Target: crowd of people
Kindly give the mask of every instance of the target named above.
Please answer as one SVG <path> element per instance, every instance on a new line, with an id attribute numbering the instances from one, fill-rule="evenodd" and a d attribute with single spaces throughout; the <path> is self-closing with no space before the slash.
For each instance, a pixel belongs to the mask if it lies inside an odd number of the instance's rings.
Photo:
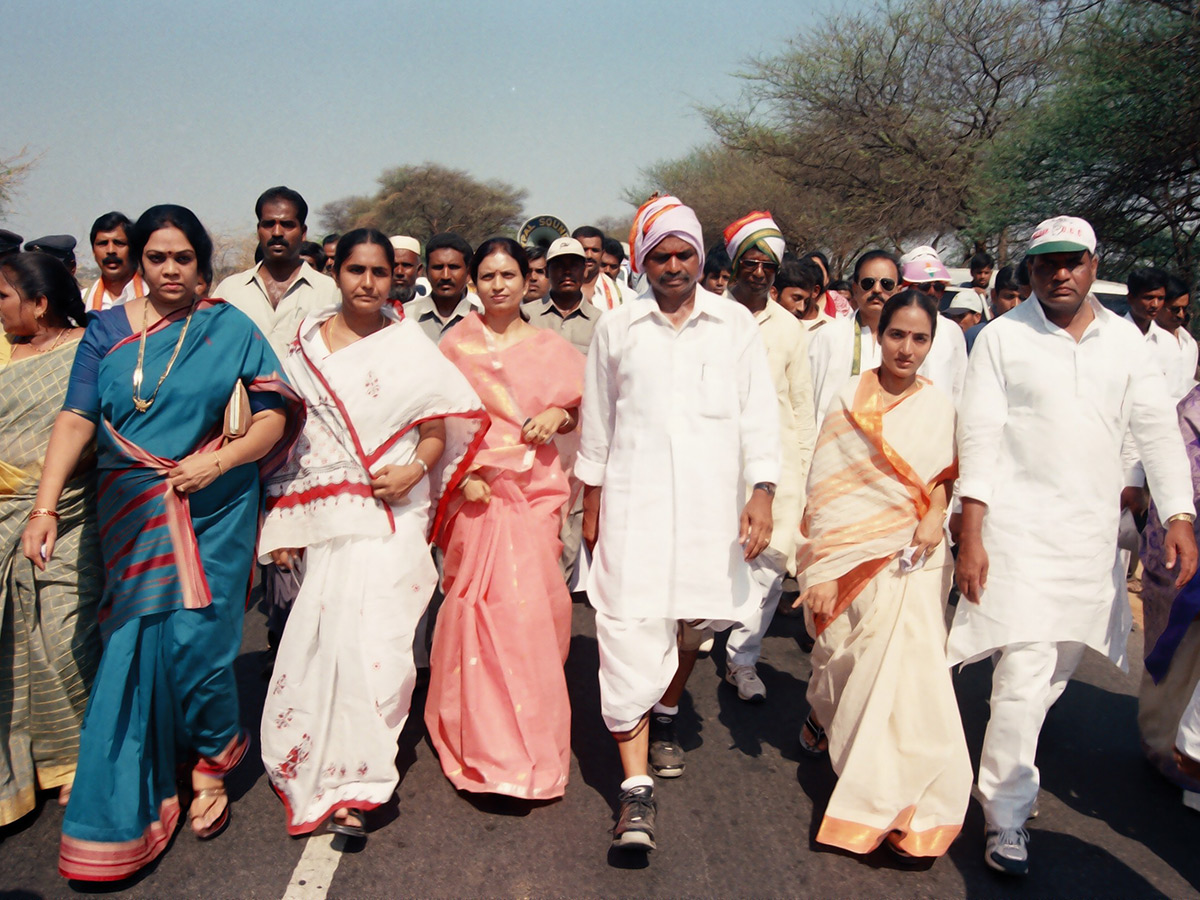
<path id="1" fill-rule="evenodd" d="M 183 815 L 197 839 L 216 838 L 231 819 L 224 779 L 247 753 L 234 670 L 251 583 L 260 581 L 268 610 L 270 672 L 260 729 L 262 762 L 294 836 L 325 828 L 358 839 L 397 789 L 396 749 L 422 669 L 428 669 L 425 726 L 446 778 L 459 790 L 541 802 L 563 796 L 569 779 L 571 714 L 565 671 L 575 594 L 594 609 L 601 713 L 622 768 L 612 846 L 637 851 L 657 847 L 655 778 L 681 777 L 687 764 L 674 724 L 699 652 L 726 629 L 724 678 L 748 704 L 767 697 L 756 663 L 776 611 L 801 612 L 814 646 L 799 752 L 838 775 L 815 841 L 862 855 L 884 846 L 904 860 L 942 856 L 961 831 L 974 782 L 984 803 L 986 864 L 1014 876 L 1029 870 L 1027 819 L 1037 814 L 1039 730 L 1088 646 L 1126 667 L 1130 551 L 1142 560 L 1147 647 L 1139 719 L 1146 755 L 1200 809 L 1200 605 L 1195 519 L 1200 480 L 1200 403 L 1186 283 L 1154 267 L 1129 275 L 1127 315 L 1106 308 L 1091 293 L 1100 257 L 1090 224 L 1064 215 L 1039 224 L 1015 267 L 978 253 L 958 286 L 933 246 L 863 252 L 840 282 L 822 253 L 794 254 L 769 212 L 748 211 L 707 252 L 697 215 L 676 197 L 654 195 L 637 211 L 627 246 L 588 225 L 543 247 L 439 233 L 425 242 L 364 227 L 308 242 L 304 197 L 278 186 L 257 199 L 257 263 L 213 286 L 212 241 L 192 211 L 172 204 L 98 217 L 88 236 L 101 276 L 81 292 L 69 236 L 27 241 L 0 231 L 0 509 L 5 565 L 0 591 L 0 827 L 32 813 L 39 791 L 55 790 L 64 809 L 59 872 L 82 882 L 129 879 L 165 851 Z M 993 663 L 990 716 L 976 776 L 960 719 L 950 667 L 987 658 Z"/>

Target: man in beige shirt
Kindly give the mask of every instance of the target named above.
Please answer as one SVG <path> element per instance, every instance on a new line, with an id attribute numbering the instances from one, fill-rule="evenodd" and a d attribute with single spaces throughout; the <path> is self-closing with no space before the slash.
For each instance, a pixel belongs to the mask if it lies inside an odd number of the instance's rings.
<path id="1" fill-rule="evenodd" d="M 764 700 L 767 692 L 756 670 L 762 643 L 781 597 L 783 577 L 794 572 L 796 540 L 804 506 L 805 485 L 816 442 L 813 390 L 808 358 L 808 332 L 798 319 L 771 298 L 771 290 L 785 250 L 784 238 L 768 212 L 753 212 L 726 227 L 724 235 L 734 277 L 729 287 L 734 300 L 749 309 L 758 323 L 778 401 L 782 450 L 782 466 L 773 506 L 774 525 L 769 546 L 751 563 L 754 581 L 761 593 L 761 602 L 748 604 L 750 611 L 731 631 L 727 644 L 726 680 L 737 688 L 739 698 L 750 703 Z"/>
<path id="2" fill-rule="evenodd" d="M 547 269 L 550 285 L 549 296 L 527 307 L 531 324 L 536 327 L 553 330 L 586 355 L 601 311 L 583 297 L 582 287 L 585 264 L 584 249 L 578 240 L 566 237 L 554 241 L 546 251 Z"/>
<path id="3" fill-rule="evenodd" d="M 298 192 L 281 185 L 266 190 L 256 202 L 257 233 L 263 261 L 250 269 L 226 277 L 211 295 L 224 300 L 247 315 L 267 338 L 281 360 L 298 331 L 301 322 L 309 312 L 340 304 L 340 294 L 333 279 L 316 271 L 300 257 L 300 248 L 306 237 L 307 204 Z"/>

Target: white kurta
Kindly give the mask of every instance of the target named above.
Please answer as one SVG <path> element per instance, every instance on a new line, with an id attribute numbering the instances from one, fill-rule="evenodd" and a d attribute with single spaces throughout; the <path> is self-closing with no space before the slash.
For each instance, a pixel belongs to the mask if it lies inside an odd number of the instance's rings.
<path id="1" fill-rule="evenodd" d="M 1197 342 L 1186 328 L 1181 327 L 1173 334 L 1167 331 L 1168 345 L 1174 350 L 1169 381 L 1173 387 L 1173 393 L 1178 394 L 1177 399 L 1181 399 L 1197 384 L 1196 373 L 1198 362 L 1198 349 Z"/>
<path id="2" fill-rule="evenodd" d="M 1177 402 L 1190 390 L 1193 383 L 1190 378 L 1186 385 L 1179 380 L 1179 343 L 1172 335 L 1152 320 L 1144 336 L 1145 341 L 1154 365 L 1162 372 L 1167 382 L 1169 394 Z M 1127 313 L 1123 318 L 1136 326 L 1131 316 Z"/>
<path id="3" fill-rule="evenodd" d="M 810 334 L 809 357 L 814 389 L 814 408 L 819 426 L 831 404 L 853 375 L 875 368 L 881 364 L 881 352 L 875 336 L 868 327 L 861 327 L 859 368 L 856 374 L 853 369 L 856 339 L 855 330 L 856 317 L 835 319 Z M 932 346 L 924 362 L 918 371 L 953 400 L 956 406 L 960 400 L 967 368 L 967 350 L 961 327 L 940 315 Z"/>
<path id="4" fill-rule="evenodd" d="M 1121 448 L 1126 431 L 1133 435 L 1162 518 L 1193 510 L 1191 475 L 1173 405 L 1160 372 L 1151 363 L 1144 338 L 1136 328 L 1090 299 L 1096 317 L 1078 342 L 1046 319 L 1035 296 L 985 328 L 974 345 L 959 417 L 960 496 L 987 503 L 982 540 L 989 557 L 987 584 L 980 605 L 959 602 L 948 644 L 948 662 L 970 661 L 1015 642 L 1084 642 L 1123 666 L 1130 614 L 1127 603 L 1116 603 L 1124 577 L 1114 564 L 1119 514 L 1118 496 L 1124 484 Z"/>
<path id="5" fill-rule="evenodd" d="M 737 619 L 736 608 L 751 598 L 750 573 L 737 538 L 746 485 L 779 481 L 781 449 L 777 401 L 758 325 L 745 308 L 698 287 L 693 313 L 679 330 L 667 320 L 649 291 L 601 316 L 589 350 L 582 410 L 582 439 L 574 473 L 585 484 L 603 486 L 599 537 L 589 575 L 588 596 L 597 610 L 618 618 Z"/>

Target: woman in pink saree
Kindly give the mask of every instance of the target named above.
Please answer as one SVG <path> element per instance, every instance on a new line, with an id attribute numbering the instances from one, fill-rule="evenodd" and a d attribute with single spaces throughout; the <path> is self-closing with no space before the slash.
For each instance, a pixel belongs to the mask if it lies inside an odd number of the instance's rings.
<path id="1" fill-rule="evenodd" d="M 477 249 L 470 270 L 484 308 L 483 314 L 471 313 L 443 337 L 439 348 L 462 371 L 483 402 L 492 422 L 468 475 L 451 498 L 439 542 L 444 552 L 443 588 L 445 596 L 433 640 L 425 720 L 445 774 L 457 789 L 537 800 L 556 798 L 564 793 L 569 771 L 570 707 L 563 668 L 570 640 L 571 601 L 558 564 L 563 509 L 569 498 L 568 479 L 552 440 L 575 429 L 583 382 L 584 357 L 558 334 L 532 327 L 519 316 L 529 266 L 523 249 L 512 240 L 494 237 Z"/>

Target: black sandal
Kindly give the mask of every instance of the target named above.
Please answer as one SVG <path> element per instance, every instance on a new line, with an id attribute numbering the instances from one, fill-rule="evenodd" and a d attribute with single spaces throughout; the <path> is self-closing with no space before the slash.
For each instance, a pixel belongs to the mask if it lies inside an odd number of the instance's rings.
<path id="1" fill-rule="evenodd" d="M 350 837 L 362 838 L 366 837 L 365 818 L 363 811 L 357 808 L 348 807 L 344 808 L 347 817 L 351 816 L 357 819 L 360 824 L 352 825 L 347 822 L 337 820 L 336 813 L 331 817 L 327 827 L 328 831 Z"/>
<path id="2" fill-rule="evenodd" d="M 828 754 L 828 739 L 825 729 L 816 723 L 811 710 L 802 727 L 798 741 L 800 751 L 805 755 L 811 758 L 820 758 Z M 806 740 L 805 732 L 812 735 L 812 741 Z"/>

